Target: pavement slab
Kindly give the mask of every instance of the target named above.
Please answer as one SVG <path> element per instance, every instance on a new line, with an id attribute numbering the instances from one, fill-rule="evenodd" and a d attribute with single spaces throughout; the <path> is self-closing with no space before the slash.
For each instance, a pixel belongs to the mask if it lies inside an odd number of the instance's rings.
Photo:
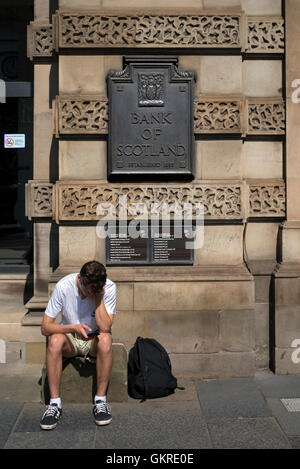
<path id="1" fill-rule="evenodd" d="M 94 446 L 95 431 L 80 431 L 72 429 L 73 431 L 63 433 L 54 431 L 24 432 L 15 432 L 9 437 L 5 446 L 5 449 L 92 449 Z"/>
<path id="2" fill-rule="evenodd" d="M 227 418 L 247 417 L 251 418 L 258 417 L 267 417 L 272 415 L 262 394 L 256 385 L 253 378 L 232 378 L 224 380 L 213 380 L 205 382 L 196 381 L 196 387 L 200 404 L 203 414 L 207 420 L 218 418 Z"/>
<path id="3" fill-rule="evenodd" d="M 214 448 L 219 449 L 291 449 L 291 444 L 280 428 L 275 419 L 271 417 L 266 418 L 255 418 L 221 419 L 208 422 L 208 426 Z"/>
<path id="4" fill-rule="evenodd" d="M 97 429 L 95 448 L 148 449 L 173 449 L 212 448 L 212 447 L 205 420 L 201 415 L 200 409 L 186 405 L 168 404 L 156 406 L 151 405 L 143 406 L 143 402 L 140 406 L 129 405 L 125 408 L 114 404 L 113 421 L 109 426 Z"/>
<path id="5" fill-rule="evenodd" d="M 300 438 L 300 412 L 289 412 L 282 403 L 279 399 L 271 398 L 267 398 L 267 402 L 273 414 L 276 418 L 281 427 L 285 433 L 289 436 L 296 436 Z"/>
<path id="6" fill-rule="evenodd" d="M 102 449 L 158 449 L 166 450 L 223 448 L 228 449 L 300 449 L 300 412 L 288 412 L 279 398 L 299 397 L 299 376 L 274 376 L 269 374 L 258 378 L 233 378 L 224 380 L 188 381 L 182 384 L 186 389 L 177 391 L 172 395 L 164 398 L 142 401 L 129 398 L 127 403 L 110 403 L 113 417 L 111 425 L 96 427 L 93 417 L 91 404 L 79 404 L 63 403 L 63 412 L 56 429 L 49 431 L 40 430 L 40 421 L 46 405 L 35 401 L 36 395 L 22 394 L 27 396 L 20 402 L 20 390 L 14 388 L 13 381 L 6 381 L 6 377 L 13 380 L 14 376 L 0 375 L 0 385 L 9 384 L 9 388 L 4 392 L 5 398 L 0 401 L 0 448 L 83 449 L 95 448 Z M 26 382 L 20 380 L 29 374 L 16 375 L 15 386 Z M 37 379 L 32 370 L 31 378 Z"/>
<path id="7" fill-rule="evenodd" d="M 276 375 L 268 374 L 255 377 L 255 382 L 265 397 L 276 398 L 291 398 L 300 397 L 300 376 L 292 375 Z"/>
<path id="8" fill-rule="evenodd" d="M 291 437 L 290 436 L 289 441 L 293 449 L 300 449 L 300 437 L 298 438 L 299 437 L 294 438 L 296 437 Z"/>
<path id="9" fill-rule="evenodd" d="M 72 432 L 77 429 L 84 431 L 96 430 L 92 411 L 92 405 L 88 404 L 65 404 L 63 407 L 63 411 L 55 431 L 59 433 Z M 22 414 L 19 419 L 15 428 L 15 432 L 40 432 L 40 421 L 46 409 L 46 405 L 35 403 L 26 403 L 23 410 Z M 49 430 L 44 432 L 49 433 Z"/>
<path id="10" fill-rule="evenodd" d="M 3 448 L 13 428 L 16 423 L 18 417 L 23 408 L 24 404 L 15 402 L 0 402 L 0 448 Z"/>

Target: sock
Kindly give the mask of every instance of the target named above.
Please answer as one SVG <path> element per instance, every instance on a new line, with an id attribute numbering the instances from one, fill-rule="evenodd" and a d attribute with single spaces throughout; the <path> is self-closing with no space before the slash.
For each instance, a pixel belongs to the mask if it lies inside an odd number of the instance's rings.
<path id="1" fill-rule="evenodd" d="M 50 405 L 55 404 L 57 404 L 59 408 L 62 408 L 61 398 L 59 397 L 57 398 L 51 398 L 50 401 Z"/>
<path id="2" fill-rule="evenodd" d="M 94 403 L 96 403 L 96 401 L 100 400 L 106 403 L 106 396 L 99 396 L 95 395 L 94 399 Z"/>

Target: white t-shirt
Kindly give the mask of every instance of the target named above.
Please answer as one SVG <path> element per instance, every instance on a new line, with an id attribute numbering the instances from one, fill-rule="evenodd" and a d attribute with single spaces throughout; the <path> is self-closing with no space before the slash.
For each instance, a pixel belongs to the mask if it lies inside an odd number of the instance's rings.
<path id="1" fill-rule="evenodd" d="M 84 299 L 81 298 L 76 284 L 76 278 L 78 273 L 69 274 L 58 281 L 46 308 L 45 314 L 55 319 L 59 313 L 62 312 L 62 319 L 61 324 L 85 324 L 90 327 L 93 331 L 97 329 L 97 326 L 95 318 L 95 304 L 94 300 L 88 297 Z M 103 299 L 106 310 L 108 314 L 116 314 L 116 284 L 107 278 L 104 288 L 104 294 Z"/>

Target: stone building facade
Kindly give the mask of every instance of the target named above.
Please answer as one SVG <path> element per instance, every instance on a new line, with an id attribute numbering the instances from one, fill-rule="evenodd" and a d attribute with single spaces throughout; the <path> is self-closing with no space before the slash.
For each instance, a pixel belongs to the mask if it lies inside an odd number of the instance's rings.
<path id="1" fill-rule="evenodd" d="M 300 62 L 299 37 L 300 3 L 296 0 L 187 0 L 183 3 L 176 0 L 147 1 L 141 0 L 59 0 L 55 5 L 47 0 L 35 0 L 35 19 L 28 27 L 28 55 L 34 64 L 34 179 L 28 182 L 26 190 L 26 212 L 34 227 L 34 296 L 27 305 L 30 312 L 43 311 L 55 283 L 64 275 L 77 271 L 85 261 L 95 259 L 106 264 L 105 240 L 96 236 L 97 204 L 102 201 L 117 204 L 117 195 L 126 194 L 130 203 L 178 202 L 202 203 L 205 211 L 204 246 L 194 251 L 193 265 L 173 265 L 107 266 L 108 275 L 118 286 L 117 316 L 113 331 L 114 339 L 130 349 L 137 336 L 154 337 L 165 346 L 170 355 L 175 375 L 202 378 L 252 376 L 256 371 L 270 368 L 277 374 L 300 373 L 300 365 L 293 360 L 296 339 L 300 338 L 300 210 L 299 201 L 300 157 L 299 106 L 294 99 L 300 82 Z M 109 103 L 106 80 L 109 70 L 124 71 L 123 57 L 130 56 L 149 57 L 173 56 L 178 58 L 178 70 L 193 70 L 197 77 L 194 92 L 194 178 L 190 181 L 149 179 L 110 181 L 107 176 L 107 151 Z"/>

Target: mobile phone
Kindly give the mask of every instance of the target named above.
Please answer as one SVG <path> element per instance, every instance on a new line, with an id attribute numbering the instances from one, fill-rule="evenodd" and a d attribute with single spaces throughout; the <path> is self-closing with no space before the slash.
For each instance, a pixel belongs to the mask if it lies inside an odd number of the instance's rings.
<path id="1" fill-rule="evenodd" d="M 97 336 L 99 333 L 99 329 L 95 330 L 97 331 L 93 331 L 87 334 L 88 337 L 91 338 Z"/>

